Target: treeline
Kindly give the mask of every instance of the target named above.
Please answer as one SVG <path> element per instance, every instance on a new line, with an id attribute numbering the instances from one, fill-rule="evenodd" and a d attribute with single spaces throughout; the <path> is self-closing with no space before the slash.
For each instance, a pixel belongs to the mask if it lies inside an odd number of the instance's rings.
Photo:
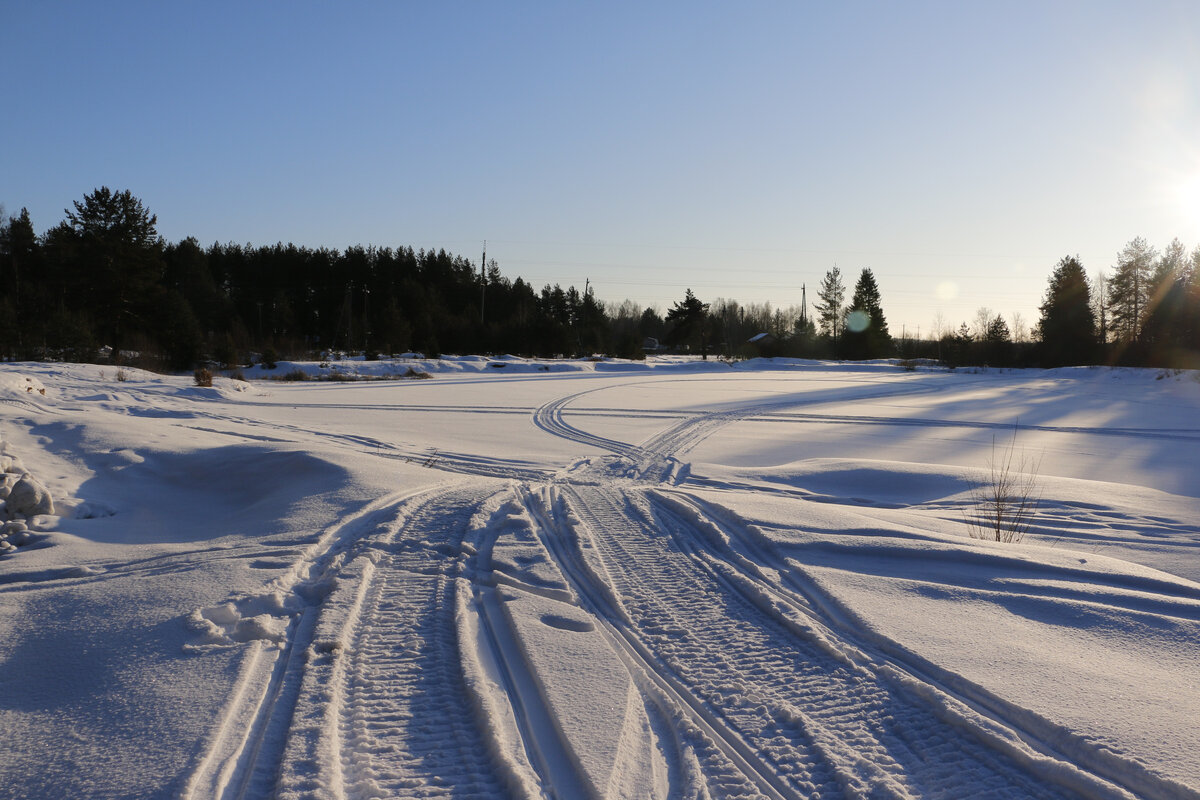
<path id="1" fill-rule="evenodd" d="M 1111 277 L 1089 278 L 1076 259 L 1066 258 L 1056 266 L 1032 337 L 982 308 L 975 325 L 936 331 L 931 340 L 894 339 L 889 332 L 878 285 L 870 269 L 862 270 L 849 298 L 838 269 L 828 272 L 819 289 L 813 318 L 802 307 L 778 308 L 720 299 L 704 304 L 689 291 L 664 315 L 633 303 L 603 304 L 585 288 L 533 285 L 502 275 L 494 259 L 485 268 L 443 250 L 354 246 L 343 250 L 286 245 L 260 246 L 215 243 L 204 248 L 193 238 L 169 244 L 156 233 L 157 218 L 131 193 L 102 187 L 76 202 L 60 223 L 38 236 L 27 211 L 0 221 L 0 359 L 136 360 L 143 366 L 184 369 L 209 361 L 228 367 L 246 363 L 251 355 L 300 358 L 317 352 L 344 351 L 369 354 L 498 352 L 544 357 L 604 354 L 637 359 L 652 345 L 729 357 L 764 355 L 857 359 L 882 357 L 935 358 L 951 364 L 1044 365 L 1103 363 L 1196 366 L 1200 325 L 1199 248 L 1189 256 L 1177 241 L 1161 254 L 1137 238 L 1122 253 Z"/>
<path id="2" fill-rule="evenodd" d="M 1110 274 L 1102 270 L 1091 279 L 1077 256 L 1065 256 L 1053 267 L 1030 343 L 1023 346 L 1009 342 L 1003 318 L 996 316 L 989 326 L 984 313 L 971 333 L 964 322 L 958 331 L 944 333 L 938 343 L 950 351 L 949 362 L 973 356 L 976 364 L 981 350 L 996 364 L 1012 363 L 1047 367 L 1098 364 L 1200 369 L 1200 246 L 1191 252 L 1176 238 L 1161 253 L 1143 238 L 1137 236 L 1122 249 Z"/>
<path id="3" fill-rule="evenodd" d="M 25 209 L 0 229 L 0 355 L 10 358 L 92 360 L 110 353 L 135 352 L 180 370 L 209 358 L 228 365 L 242 362 L 251 351 L 298 357 L 317 350 L 363 351 L 372 353 L 500 351 L 545 356 L 600 352 L 631 354 L 641 346 L 643 328 L 662 336 L 662 318 L 613 321 L 592 294 L 553 285 L 537 290 L 522 280 L 503 277 L 494 261 L 489 264 L 485 282 L 470 261 L 443 251 L 353 246 L 343 251 L 280 244 L 258 247 L 226 243 L 202 247 L 193 237 L 171 245 L 156 234 L 156 217 L 132 194 L 100 188 L 73 206 L 66 218 L 39 238 Z"/>

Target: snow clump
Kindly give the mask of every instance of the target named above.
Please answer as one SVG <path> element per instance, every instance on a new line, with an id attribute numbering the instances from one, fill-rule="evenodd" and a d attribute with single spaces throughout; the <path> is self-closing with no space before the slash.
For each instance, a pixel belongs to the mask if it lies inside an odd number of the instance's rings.
<path id="1" fill-rule="evenodd" d="M 11 452 L 7 443 L 0 441 L 0 556 L 10 553 L 17 548 L 34 540 L 26 521 L 38 515 L 51 515 L 56 512 L 51 492 L 23 466 L 19 457 Z"/>
<path id="2" fill-rule="evenodd" d="M 42 514 L 54 514 L 54 508 L 53 499 L 48 489 L 31 475 L 25 475 L 19 479 L 11 489 L 6 501 L 7 512 L 11 516 L 27 518 Z"/>

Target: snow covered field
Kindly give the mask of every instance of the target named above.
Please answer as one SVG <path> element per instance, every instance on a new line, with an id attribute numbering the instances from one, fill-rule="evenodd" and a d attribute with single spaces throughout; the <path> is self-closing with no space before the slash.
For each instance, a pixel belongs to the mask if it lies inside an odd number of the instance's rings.
<path id="1" fill-rule="evenodd" d="M 340 383 L 225 380 L 203 389 L 186 379 L 86 365 L 0 364 L 0 433 L 5 495 L 22 479 L 48 487 L 54 513 L 19 512 L 0 562 L 0 798 L 476 798 L 977 797 L 1200 798 L 1200 385 L 1195 375 L 1098 369 L 988 373 L 907 372 L 891 364 L 537 362 L 462 359 L 334 365 L 364 375 L 426 370 L 432 379 Z M 1036 467 L 1038 506 L 1023 542 L 1002 544 L 969 537 L 974 488 L 1017 429 L 1014 451 Z"/>

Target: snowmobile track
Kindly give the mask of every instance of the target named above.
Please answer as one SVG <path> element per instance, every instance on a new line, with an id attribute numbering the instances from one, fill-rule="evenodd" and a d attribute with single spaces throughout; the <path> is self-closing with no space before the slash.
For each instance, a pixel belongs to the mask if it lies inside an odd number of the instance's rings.
<path id="1" fill-rule="evenodd" d="M 461 670 L 455 619 L 455 586 L 464 562 L 458 553 L 474 510 L 494 489 L 471 488 L 441 493 L 411 511 L 400 530 L 385 545 L 385 555 L 377 562 L 345 655 L 347 662 L 338 689 L 342 698 L 338 733 L 344 797 L 507 797 L 507 793 L 485 754 L 488 750 L 475 724 Z"/>
<path id="2" fill-rule="evenodd" d="M 631 620 L 624 630 L 650 658 L 650 666 L 671 679 L 726 732 L 725 739 L 756 758 L 755 775 L 776 777 L 771 783 L 782 796 L 881 794 L 895 796 L 960 796 L 967 786 L 1003 797 L 1067 797 L 1075 795 L 1049 785 L 937 717 L 926 706 L 880 681 L 878 676 L 833 656 L 827 649 L 801 637 L 733 589 L 701 560 L 679 548 L 678 538 L 702 536 L 698 532 L 669 533 L 687 522 L 657 517 L 639 493 L 589 487 L 572 487 L 565 491 L 570 509 L 582 520 L 587 540 L 611 582 L 607 591 L 620 600 L 621 610 L 606 617 Z"/>

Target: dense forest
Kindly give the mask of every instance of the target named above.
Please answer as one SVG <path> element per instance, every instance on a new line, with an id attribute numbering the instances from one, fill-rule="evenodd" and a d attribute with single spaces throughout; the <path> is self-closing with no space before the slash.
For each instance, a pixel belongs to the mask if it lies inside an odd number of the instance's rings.
<path id="1" fill-rule="evenodd" d="M 205 362 L 231 368 L 260 358 L 299 358 L 323 352 L 360 352 L 370 357 L 403 353 L 508 353 L 540 357 L 606 355 L 639 359 L 653 345 L 725 358 L 756 355 L 859 359 L 889 357 L 937 359 L 950 365 L 1045 366 L 1104 363 L 1200 368 L 1200 246 L 1189 255 L 1178 239 L 1160 253 L 1139 237 L 1123 248 L 1111 273 L 1089 277 L 1077 258 L 1067 256 L 1052 268 L 1039 319 L 1030 331 L 1017 314 L 1010 320 L 981 308 L 971 324 L 941 325 L 928 340 L 894 338 L 888 328 L 879 286 L 871 269 L 862 269 L 849 297 L 840 269 L 832 268 L 822 279 L 812 316 L 805 307 L 781 309 L 723 299 L 705 304 L 689 290 L 664 314 L 632 303 L 606 304 L 572 286 L 535 286 L 503 275 L 494 259 L 483 266 L 442 250 L 356 246 L 345 249 L 217 244 L 203 247 L 192 237 L 172 245 L 157 235 L 156 218 L 133 193 L 101 187 L 73 204 L 62 221 L 39 236 L 27 211 L 0 220 L 0 359 L 134 362 L 149 368 L 186 369 Z"/>

